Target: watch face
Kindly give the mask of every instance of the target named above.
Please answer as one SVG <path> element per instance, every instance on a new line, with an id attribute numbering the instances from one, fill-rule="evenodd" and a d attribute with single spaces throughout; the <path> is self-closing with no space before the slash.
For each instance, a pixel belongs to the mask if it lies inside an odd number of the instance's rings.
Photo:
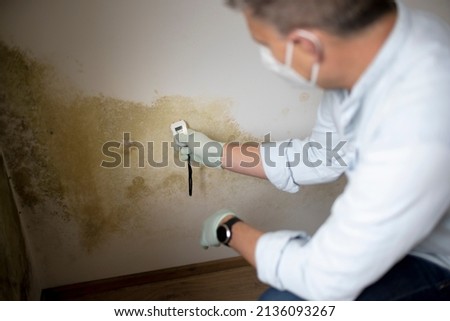
<path id="1" fill-rule="evenodd" d="M 222 225 L 218 227 L 216 233 L 217 231 L 217 239 L 218 239 L 220 243 L 224 243 L 228 240 L 229 236 L 228 230 Z"/>

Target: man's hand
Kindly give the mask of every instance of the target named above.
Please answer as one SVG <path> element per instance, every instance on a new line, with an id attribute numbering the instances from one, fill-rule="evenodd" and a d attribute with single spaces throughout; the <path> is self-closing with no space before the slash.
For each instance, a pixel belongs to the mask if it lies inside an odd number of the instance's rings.
<path id="1" fill-rule="evenodd" d="M 213 168 L 222 168 L 222 159 L 224 143 L 219 142 L 212 140 L 204 134 L 190 129 L 188 129 L 188 135 L 180 133 L 175 136 L 175 146 L 179 147 L 180 161 L 188 161 L 188 155 L 190 155 L 193 160 L 205 166 Z"/>
<path id="2" fill-rule="evenodd" d="M 203 224 L 203 228 L 201 238 L 201 244 L 203 248 L 207 249 L 210 247 L 219 247 L 220 243 L 217 237 L 217 228 L 224 222 L 225 222 L 228 217 L 231 218 L 236 216 L 232 211 L 226 210 L 220 210 L 213 215 L 206 219 Z"/>

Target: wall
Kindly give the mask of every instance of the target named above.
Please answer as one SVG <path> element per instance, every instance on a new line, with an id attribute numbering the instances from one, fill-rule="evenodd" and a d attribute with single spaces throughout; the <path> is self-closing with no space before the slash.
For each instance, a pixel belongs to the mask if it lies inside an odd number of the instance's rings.
<path id="1" fill-rule="evenodd" d="M 31 274 L 29 262 L 18 213 L 9 184 L 9 180 L 6 171 L 1 153 L 0 154 L 0 300 L 25 300 L 29 298 L 31 287 Z"/>
<path id="2" fill-rule="evenodd" d="M 290 195 L 276 191 L 269 183 L 217 170 L 195 169 L 194 197 L 187 197 L 186 169 L 175 166 L 173 151 L 164 147 L 171 139 L 168 127 L 173 120 L 186 119 L 192 127 L 201 130 L 219 140 L 260 140 L 269 131 L 275 139 L 306 135 L 313 125 L 320 92 L 294 91 L 263 68 L 259 61 L 257 47 L 252 42 L 240 15 L 224 7 L 221 0 L 207 1 L 198 0 L 68 1 L 42 0 L 38 2 L 3 0 L 0 5 L 0 143 L 3 147 L 20 203 L 24 225 L 42 287 L 48 287 L 223 258 L 236 255 L 226 248 L 203 251 L 198 243 L 202 221 L 218 209 L 225 207 L 235 210 L 246 220 L 265 230 L 286 228 L 313 231 L 325 220 L 336 196 L 342 191 L 345 181 L 322 186 L 305 187 L 300 194 Z M 122 142 L 118 152 L 122 158 L 130 157 L 132 168 L 101 169 L 103 143 L 108 141 Z M 165 154 L 170 161 L 164 169 L 147 165 L 137 168 L 139 152 L 132 141 L 154 142 L 152 153 L 159 162 Z M 441 14 L 449 11 L 447 3 L 435 0 L 426 3 Z M 123 133 L 130 133 L 131 141 L 123 142 Z"/>
<path id="3" fill-rule="evenodd" d="M 429 0 L 431 1 L 423 0 L 403 0 L 403 2 L 411 6 L 434 13 L 435 14 L 449 23 L 450 23 L 450 2 L 447 0 Z"/>

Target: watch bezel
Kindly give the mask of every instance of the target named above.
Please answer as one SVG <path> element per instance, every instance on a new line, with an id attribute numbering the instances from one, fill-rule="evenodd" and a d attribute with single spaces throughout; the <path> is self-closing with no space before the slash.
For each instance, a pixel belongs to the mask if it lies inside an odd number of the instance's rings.
<path id="1" fill-rule="evenodd" d="M 232 227 L 237 223 L 242 221 L 239 217 L 235 216 L 219 226 L 216 230 L 216 236 L 219 242 L 224 245 L 228 246 L 231 241 L 232 237 Z"/>
<path id="2" fill-rule="evenodd" d="M 218 227 L 216 232 L 217 236 L 217 238 L 219 241 L 221 243 L 227 245 L 231 238 L 231 229 L 225 224 L 223 224 Z M 224 236 L 225 238 L 222 237 Z"/>

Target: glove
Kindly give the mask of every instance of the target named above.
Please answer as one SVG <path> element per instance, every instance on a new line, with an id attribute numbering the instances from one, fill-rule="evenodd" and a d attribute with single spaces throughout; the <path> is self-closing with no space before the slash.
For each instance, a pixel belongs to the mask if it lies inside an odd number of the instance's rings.
<path id="1" fill-rule="evenodd" d="M 190 129 L 188 129 L 188 136 L 182 133 L 175 135 L 175 144 L 178 148 L 181 161 L 188 161 L 188 154 L 196 162 L 208 167 L 221 169 L 224 143 L 219 142 L 212 140 L 204 134 Z"/>
<path id="2" fill-rule="evenodd" d="M 210 247 L 219 247 L 220 243 L 217 237 L 217 229 L 221 223 L 223 219 L 224 219 L 228 216 L 236 216 L 232 211 L 228 210 L 220 210 L 213 215 L 206 219 L 203 224 L 203 228 L 200 242 L 202 247 L 207 250 Z"/>

